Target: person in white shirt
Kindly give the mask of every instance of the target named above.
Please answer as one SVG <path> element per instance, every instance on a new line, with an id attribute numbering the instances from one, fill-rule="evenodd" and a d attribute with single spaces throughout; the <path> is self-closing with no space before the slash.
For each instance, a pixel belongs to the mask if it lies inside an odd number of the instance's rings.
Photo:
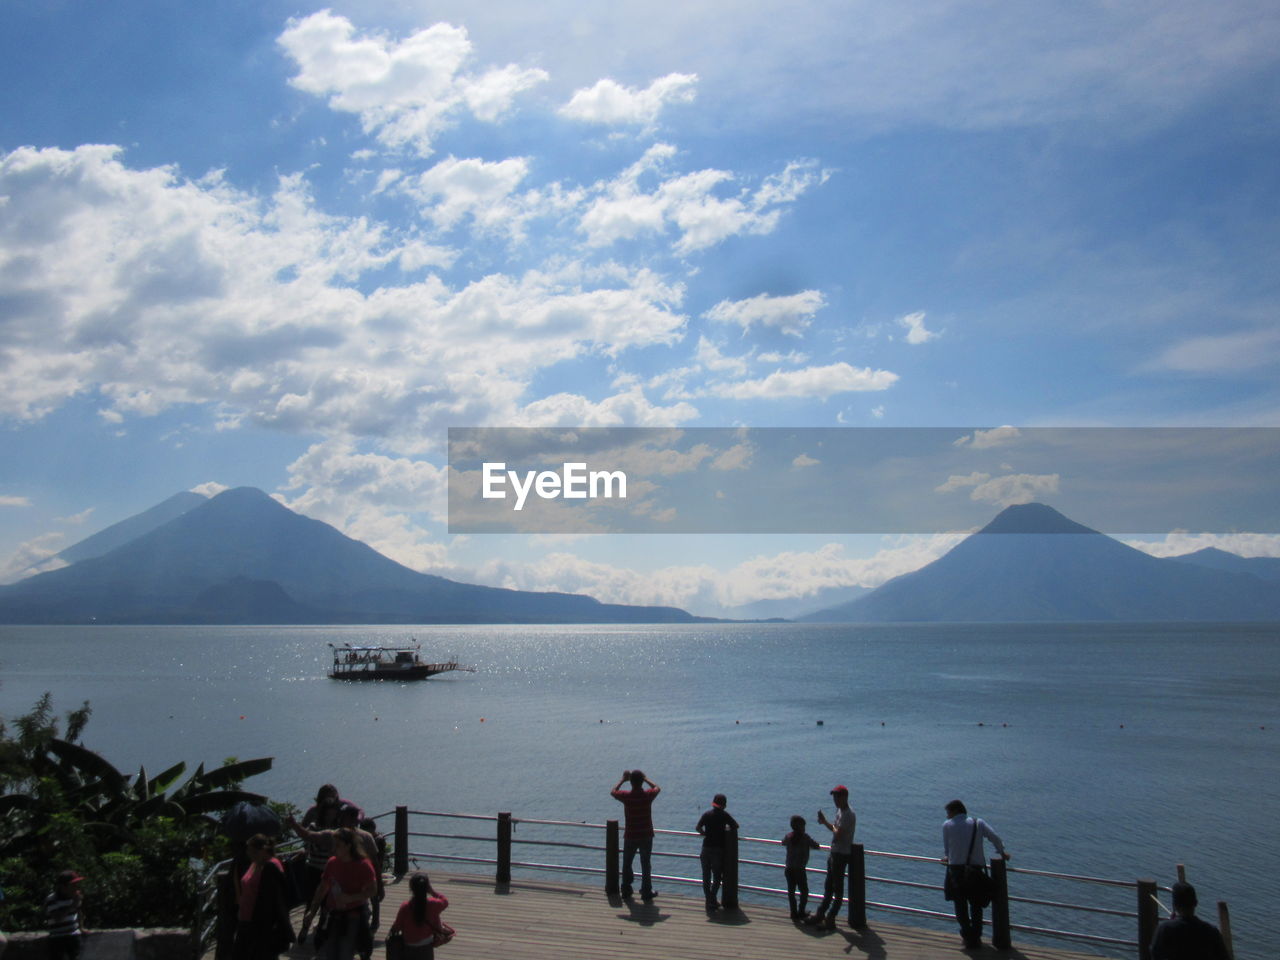
<path id="1" fill-rule="evenodd" d="M 804 922 L 808 924 L 834 929 L 844 894 L 844 878 L 851 857 L 854 832 L 856 827 L 856 815 L 849 804 L 849 792 L 847 786 L 839 785 L 830 791 L 836 810 L 835 821 L 828 821 L 823 811 L 818 810 L 817 822 L 832 831 L 832 838 L 829 851 L 823 899 L 817 911 Z"/>
<path id="2" fill-rule="evenodd" d="M 967 866 L 978 867 L 984 874 L 987 863 L 983 843 L 984 838 L 989 839 L 1003 860 L 1011 859 L 1001 839 L 984 820 L 968 817 L 965 805 L 958 799 L 948 803 L 945 808 L 948 818 L 943 825 L 944 856 L 941 861 L 948 866 L 945 884 L 946 898 L 953 902 L 957 920 L 966 949 L 978 949 L 981 945 L 984 902 L 966 882 Z"/>

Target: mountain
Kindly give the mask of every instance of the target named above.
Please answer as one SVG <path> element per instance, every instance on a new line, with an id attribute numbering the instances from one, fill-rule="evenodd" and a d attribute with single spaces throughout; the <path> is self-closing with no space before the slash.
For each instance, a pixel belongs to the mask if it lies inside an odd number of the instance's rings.
<path id="1" fill-rule="evenodd" d="M 413 571 L 321 522 L 294 513 L 260 490 L 245 487 L 228 490 L 101 555 L 0 588 L 0 623 L 337 623 L 688 622 L 699 619 L 673 607 L 636 607 L 601 603 L 582 595 L 527 592 L 467 584 Z"/>
<path id="2" fill-rule="evenodd" d="M 818 610 L 846 603 L 869 592 L 871 588 L 853 585 L 836 587 L 823 587 L 811 595 L 798 597 L 763 599 L 732 607 L 722 607 L 717 611 L 718 615 L 726 618 L 740 620 L 793 619 Z"/>
<path id="3" fill-rule="evenodd" d="M 1080 524 L 1045 505 L 1036 503 L 1008 507 L 976 534 L 969 536 L 937 561 L 887 582 L 864 597 L 800 618 L 809 622 L 950 621 L 1158 621 L 1179 620 L 1234 621 L 1280 619 L 1280 589 L 1246 573 L 1150 556 Z"/>
<path id="4" fill-rule="evenodd" d="M 143 512 L 106 528 L 68 547 L 56 556 L 69 564 L 102 555 L 144 535 L 207 501 L 206 496 L 185 490 Z"/>
<path id="5" fill-rule="evenodd" d="M 1233 572 L 1250 574 L 1264 580 L 1280 581 L 1280 558 L 1270 557 L 1255 557 L 1247 558 L 1216 548 L 1210 547 L 1192 553 L 1169 558 L 1175 561 L 1194 564 L 1205 567 Z"/>

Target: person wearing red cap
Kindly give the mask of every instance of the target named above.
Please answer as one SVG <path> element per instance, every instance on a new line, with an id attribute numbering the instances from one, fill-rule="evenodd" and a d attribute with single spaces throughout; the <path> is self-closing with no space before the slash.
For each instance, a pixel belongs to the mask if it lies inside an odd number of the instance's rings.
<path id="1" fill-rule="evenodd" d="M 49 960 L 78 960 L 81 950 L 81 927 L 82 893 L 79 886 L 82 877 L 73 870 L 63 870 L 55 878 L 54 891 L 47 896 L 44 905 L 49 934 Z"/>
<path id="2" fill-rule="evenodd" d="M 834 929 L 843 898 L 845 874 L 851 857 L 854 832 L 856 827 L 856 815 L 849 805 L 849 792 L 847 786 L 839 785 L 830 791 L 836 810 L 835 821 L 828 821 L 822 809 L 817 812 L 817 821 L 832 831 L 832 840 L 829 849 L 823 899 L 818 909 L 805 923 Z"/>

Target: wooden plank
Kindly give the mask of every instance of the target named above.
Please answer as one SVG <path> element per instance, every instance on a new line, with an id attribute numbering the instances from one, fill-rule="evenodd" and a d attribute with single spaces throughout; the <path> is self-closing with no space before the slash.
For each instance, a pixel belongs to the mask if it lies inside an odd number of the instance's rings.
<path id="1" fill-rule="evenodd" d="M 747 904 L 739 911 L 707 916 L 700 896 L 688 897 L 663 889 L 652 905 L 606 897 L 604 890 L 517 876 L 512 884 L 498 889 L 491 878 L 431 870 L 432 884 L 451 901 L 444 918 L 459 932 L 453 942 L 439 952 L 441 960 L 729 960 L 844 960 L 858 956 L 889 960 L 961 960 L 966 957 L 1013 957 L 1019 960 L 1096 960 L 1097 955 L 1015 942 L 1013 952 L 1001 952 L 986 944 L 980 951 L 963 951 L 960 936 L 883 921 L 873 913 L 867 930 L 852 930 L 842 921 L 834 932 L 793 925 L 782 906 Z M 382 940 L 400 904 L 410 897 L 406 880 L 388 886 L 373 960 L 384 960 Z M 291 951 L 291 957 L 306 960 L 314 954 L 310 943 Z"/>

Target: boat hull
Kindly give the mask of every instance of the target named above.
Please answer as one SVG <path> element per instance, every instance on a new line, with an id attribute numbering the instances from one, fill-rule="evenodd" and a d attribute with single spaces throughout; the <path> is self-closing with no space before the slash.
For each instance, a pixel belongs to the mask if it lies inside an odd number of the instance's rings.
<path id="1" fill-rule="evenodd" d="M 403 681 L 422 680 L 456 668 L 449 665 L 420 664 L 401 668 L 338 670 L 329 673 L 330 679 L 361 681 L 386 680 Z"/>

